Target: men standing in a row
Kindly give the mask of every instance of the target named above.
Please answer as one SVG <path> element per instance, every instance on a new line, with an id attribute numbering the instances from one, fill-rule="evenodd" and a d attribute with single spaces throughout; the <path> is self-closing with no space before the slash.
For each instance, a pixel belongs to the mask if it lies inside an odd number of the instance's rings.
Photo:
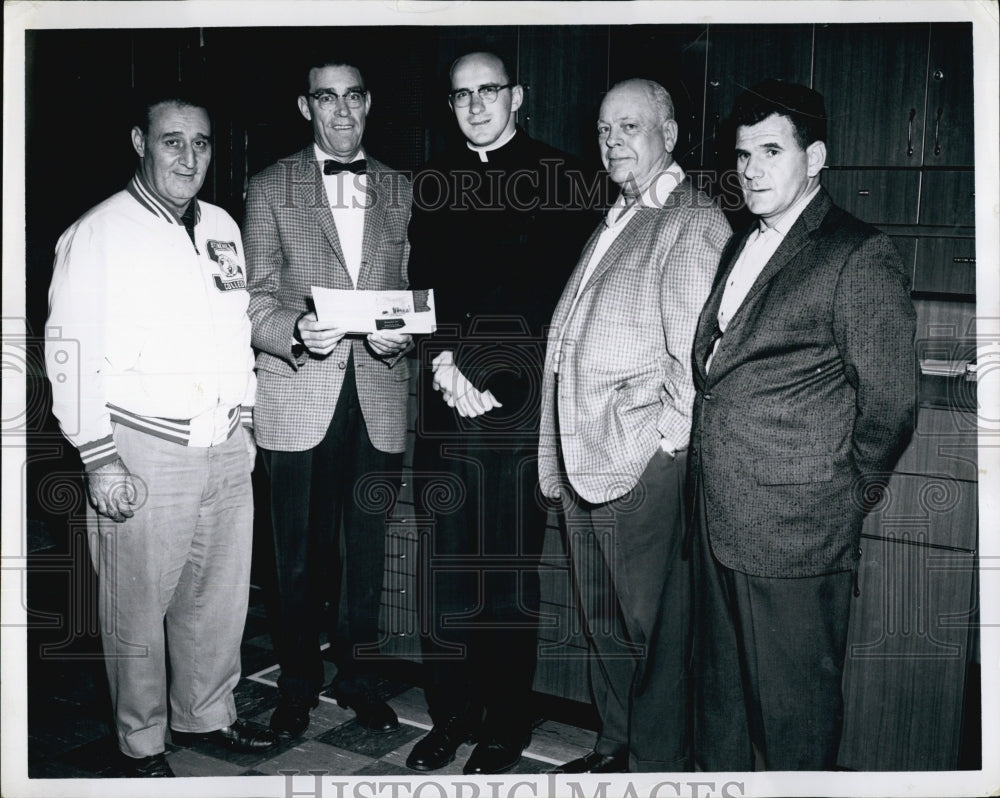
<path id="1" fill-rule="evenodd" d="M 835 766 L 843 711 L 841 685 L 852 582 L 856 570 L 861 527 L 873 484 L 890 471 L 911 433 L 914 420 L 914 317 L 907 276 L 890 239 L 832 204 L 819 182 L 825 159 L 826 118 L 822 96 L 803 86 L 768 80 L 739 96 L 733 115 L 737 169 L 748 208 L 760 221 L 730 241 L 722 258 L 719 277 L 700 319 L 694 350 L 697 388 L 691 466 L 699 530 L 696 546 L 695 717 L 695 764 L 705 771 L 752 770 L 754 746 L 768 770 L 831 769 Z"/>
<path id="2" fill-rule="evenodd" d="M 684 533 L 684 482 L 692 403 L 691 351 L 696 321 L 709 292 L 730 227 L 720 211 L 691 181 L 671 156 L 678 135 L 670 96 L 658 83 L 631 79 L 613 87 L 601 105 L 597 131 L 602 160 L 622 192 L 589 241 L 554 313 L 545 364 L 539 466 L 543 494 L 563 500 L 570 553 L 591 649 L 591 691 L 603 724 L 593 752 L 560 768 L 556 772 L 684 771 L 689 765 L 687 663 L 690 623 L 690 565 L 682 556 Z"/>
<path id="3" fill-rule="evenodd" d="M 457 747 L 476 736 L 480 741 L 464 768 L 466 773 L 500 773 L 516 766 L 529 739 L 532 720 L 529 699 L 535 666 L 539 583 L 537 570 L 547 514 L 536 493 L 539 389 L 544 345 L 542 333 L 590 226 L 590 215 L 580 210 L 581 169 L 567 155 L 529 137 L 515 122 L 524 95 L 496 54 L 476 52 L 461 57 L 451 66 L 449 104 L 466 141 L 427 164 L 415 181 L 410 277 L 415 286 L 435 289 L 439 333 L 421 345 L 420 408 L 414 466 L 418 500 L 431 528 L 421 540 L 420 616 L 428 631 L 421 640 L 427 669 L 425 691 L 434 727 L 411 751 L 406 765 L 419 771 L 437 770 L 453 760 Z M 455 501 L 439 499 L 450 490 Z"/>
<path id="4" fill-rule="evenodd" d="M 197 199 L 212 155 L 211 123 L 204 103 L 185 91 L 177 89 L 149 96 L 139 109 L 130 137 L 141 162 L 129 186 L 86 213 L 62 235 L 57 246 L 47 327 L 59 336 L 48 341 L 54 412 L 66 437 L 78 450 L 86 471 L 91 560 L 98 574 L 102 641 L 118 740 L 128 776 L 173 777 L 164 753 L 168 723 L 176 745 L 203 738 L 245 750 L 265 750 L 277 742 L 276 734 L 238 719 L 232 692 L 240 677 L 240 646 L 248 602 L 253 508 L 250 476 L 256 453 L 251 425 L 255 389 L 241 231 L 224 210 Z M 79 342 L 79 385 L 62 379 L 58 347 L 67 340 Z"/>
<path id="5" fill-rule="evenodd" d="M 298 99 L 299 112 L 311 122 L 314 141 L 302 151 L 267 168 L 250 181 L 245 226 L 253 343 L 258 349 L 257 435 L 270 484 L 278 589 L 275 646 L 281 668 L 279 705 L 270 719 L 272 729 L 294 738 L 304 732 L 325 680 L 318 635 L 328 632 L 337 672 L 332 688 L 338 702 L 355 710 L 359 724 L 377 733 L 397 728 L 396 714 L 376 693 L 370 658 L 377 655 L 378 623 L 384 563 L 386 503 L 365 499 L 397 491 L 405 443 L 409 336 L 389 331 L 356 336 L 335 318 L 318 318 L 311 302 L 311 288 L 405 290 L 411 193 L 409 180 L 363 152 L 362 139 L 372 100 L 357 66 L 335 59 L 313 63 L 304 76 L 308 83 Z M 347 640 L 336 634 L 342 573 L 346 581 Z M 368 479 L 380 482 L 380 489 L 365 490 Z"/>

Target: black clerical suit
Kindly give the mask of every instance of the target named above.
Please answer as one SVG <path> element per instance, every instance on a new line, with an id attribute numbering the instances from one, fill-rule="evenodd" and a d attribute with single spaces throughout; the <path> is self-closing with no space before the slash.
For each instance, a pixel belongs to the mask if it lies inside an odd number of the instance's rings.
<path id="1" fill-rule="evenodd" d="M 543 331 L 594 222 L 586 192 L 594 187 L 574 160 L 519 130 L 508 143 L 482 156 L 462 143 L 428 164 L 415 178 L 409 273 L 411 287 L 435 289 L 438 332 L 418 348 L 421 370 L 414 469 L 417 507 L 422 516 L 419 578 L 423 652 L 427 670 L 426 692 L 430 713 L 436 724 L 458 714 L 475 727 L 485 715 L 484 736 L 515 744 L 526 738 L 532 718 L 527 704 L 534 673 L 539 593 L 537 566 L 541 551 L 547 507 L 537 488 L 538 413 L 545 340 Z M 503 406 L 475 419 L 461 418 L 433 388 L 432 359 L 443 350 L 452 350 L 456 367 L 481 391 L 489 390 Z"/>

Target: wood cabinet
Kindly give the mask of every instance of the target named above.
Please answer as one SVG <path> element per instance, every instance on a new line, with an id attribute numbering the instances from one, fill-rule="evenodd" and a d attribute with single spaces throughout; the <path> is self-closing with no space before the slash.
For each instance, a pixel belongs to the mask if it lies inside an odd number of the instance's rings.
<path id="1" fill-rule="evenodd" d="M 525 87 L 525 101 L 519 114 L 522 125 L 531 136 L 558 147 L 582 159 L 593 161 L 597 158 L 596 122 L 599 106 L 608 83 L 608 30 L 603 26 L 582 29 L 545 26 L 522 26 L 518 35 L 519 46 L 517 63 L 518 79 Z"/>
<path id="2" fill-rule="evenodd" d="M 930 25 L 926 23 L 884 26 L 823 24 L 815 26 L 814 70 L 813 87 L 824 96 L 829 123 L 828 164 L 832 166 L 920 166 L 924 130 L 924 104 L 927 57 Z"/>
<path id="3" fill-rule="evenodd" d="M 920 189 L 920 172 L 915 170 L 847 169 L 829 169 L 824 171 L 822 178 L 823 183 L 836 203 L 852 214 L 873 224 L 916 224 L 918 217 L 918 201 Z"/>
<path id="4" fill-rule="evenodd" d="M 925 116 L 925 140 L 923 164 L 929 166 L 972 166 L 974 162 L 974 114 L 972 85 L 973 69 L 973 52 L 971 23 L 932 23 L 930 34 L 930 49 L 927 71 L 927 96 Z"/>
<path id="5" fill-rule="evenodd" d="M 727 137 L 724 122 L 732 110 L 735 99 L 740 93 L 766 78 L 775 78 L 788 82 L 809 85 L 813 45 L 812 26 L 796 25 L 754 25 L 751 34 L 746 25 L 714 25 L 709 27 L 705 89 L 705 141 L 702 165 L 708 167 L 731 168 L 733 140 Z"/>
<path id="6" fill-rule="evenodd" d="M 976 243 L 974 238 L 924 237 L 918 241 L 913 276 L 912 291 L 961 296 L 968 299 L 974 297 L 976 289 Z"/>
<path id="7" fill-rule="evenodd" d="M 708 27 L 704 25 L 634 25 L 610 27 L 607 58 L 609 87 L 622 80 L 637 77 L 651 79 L 663 85 L 671 95 L 679 130 L 674 156 L 686 170 L 701 166 L 704 134 L 704 104 L 706 57 L 708 42 Z"/>
<path id="8" fill-rule="evenodd" d="M 975 415 L 970 411 L 922 407 L 914 437 L 891 478 L 883 500 L 867 518 L 862 537 L 857 597 L 852 613 L 844 675 L 845 722 L 838 765 L 851 770 L 946 770 L 956 768 L 962 728 L 967 666 L 973 641 L 978 536 Z"/>

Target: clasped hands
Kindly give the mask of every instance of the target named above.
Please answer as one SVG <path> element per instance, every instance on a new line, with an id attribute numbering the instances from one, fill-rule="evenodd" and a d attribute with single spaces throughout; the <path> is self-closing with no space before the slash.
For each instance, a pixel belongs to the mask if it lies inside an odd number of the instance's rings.
<path id="1" fill-rule="evenodd" d="M 480 391 L 467 379 L 455 365 L 452 351 L 444 350 L 431 361 L 433 372 L 433 389 L 442 393 L 442 399 L 462 417 L 475 418 L 503 405 L 493 395 L 490 390 Z"/>
<path id="2" fill-rule="evenodd" d="M 316 312 L 309 312 L 299 318 L 296 325 L 299 338 L 307 350 L 318 356 L 327 356 L 349 331 L 329 322 L 318 320 Z M 391 357 L 405 352 L 412 343 L 412 335 L 387 331 L 380 331 L 367 335 L 367 342 L 373 353 L 380 357 Z"/>

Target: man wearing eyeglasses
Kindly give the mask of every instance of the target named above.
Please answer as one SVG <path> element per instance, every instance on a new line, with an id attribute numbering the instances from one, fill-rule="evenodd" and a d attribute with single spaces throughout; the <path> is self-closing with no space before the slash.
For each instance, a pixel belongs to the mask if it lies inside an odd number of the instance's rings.
<path id="1" fill-rule="evenodd" d="M 384 563 L 385 519 L 397 491 L 406 434 L 409 336 L 388 331 L 356 336 L 333 318 L 318 318 L 311 302 L 311 288 L 405 290 L 411 191 L 408 179 L 365 153 L 361 142 L 372 100 L 359 69 L 348 61 L 316 60 L 305 73 L 308 83 L 297 101 L 300 114 L 312 124 L 313 141 L 303 150 L 270 166 L 249 181 L 245 227 L 253 343 L 258 350 L 257 439 L 269 478 L 277 581 L 273 638 L 280 665 L 280 701 L 269 722 L 273 730 L 294 738 L 304 733 L 325 681 L 319 636 L 326 631 L 337 670 L 330 692 L 339 703 L 355 710 L 359 725 L 373 732 L 390 732 L 399 725 L 394 711 L 377 695 L 371 657 L 377 654 L 378 622 Z M 347 637 L 337 634 L 342 579 L 345 583 Z"/>
<path id="2" fill-rule="evenodd" d="M 426 772 L 446 766 L 466 740 L 480 740 L 463 768 L 465 773 L 499 773 L 515 768 L 530 737 L 532 714 L 528 704 L 535 666 L 539 584 L 537 571 L 547 510 L 537 493 L 537 446 L 539 391 L 545 325 L 594 218 L 582 207 L 579 164 L 564 153 L 531 138 L 515 123 L 524 95 L 498 56 L 478 51 L 459 58 L 451 67 L 449 106 L 465 140 L 433 159 L 414 179 L 410 274 L 414 286 L 435 288 L 439 331 L 420 345 L 421 376 L 414 471 L 417 502 L 429 523 L 429 533 L 421 539 L 420 616 L 426 673 L 425 692 L 434 726 L 409 753 L 407 766 Z"/>

